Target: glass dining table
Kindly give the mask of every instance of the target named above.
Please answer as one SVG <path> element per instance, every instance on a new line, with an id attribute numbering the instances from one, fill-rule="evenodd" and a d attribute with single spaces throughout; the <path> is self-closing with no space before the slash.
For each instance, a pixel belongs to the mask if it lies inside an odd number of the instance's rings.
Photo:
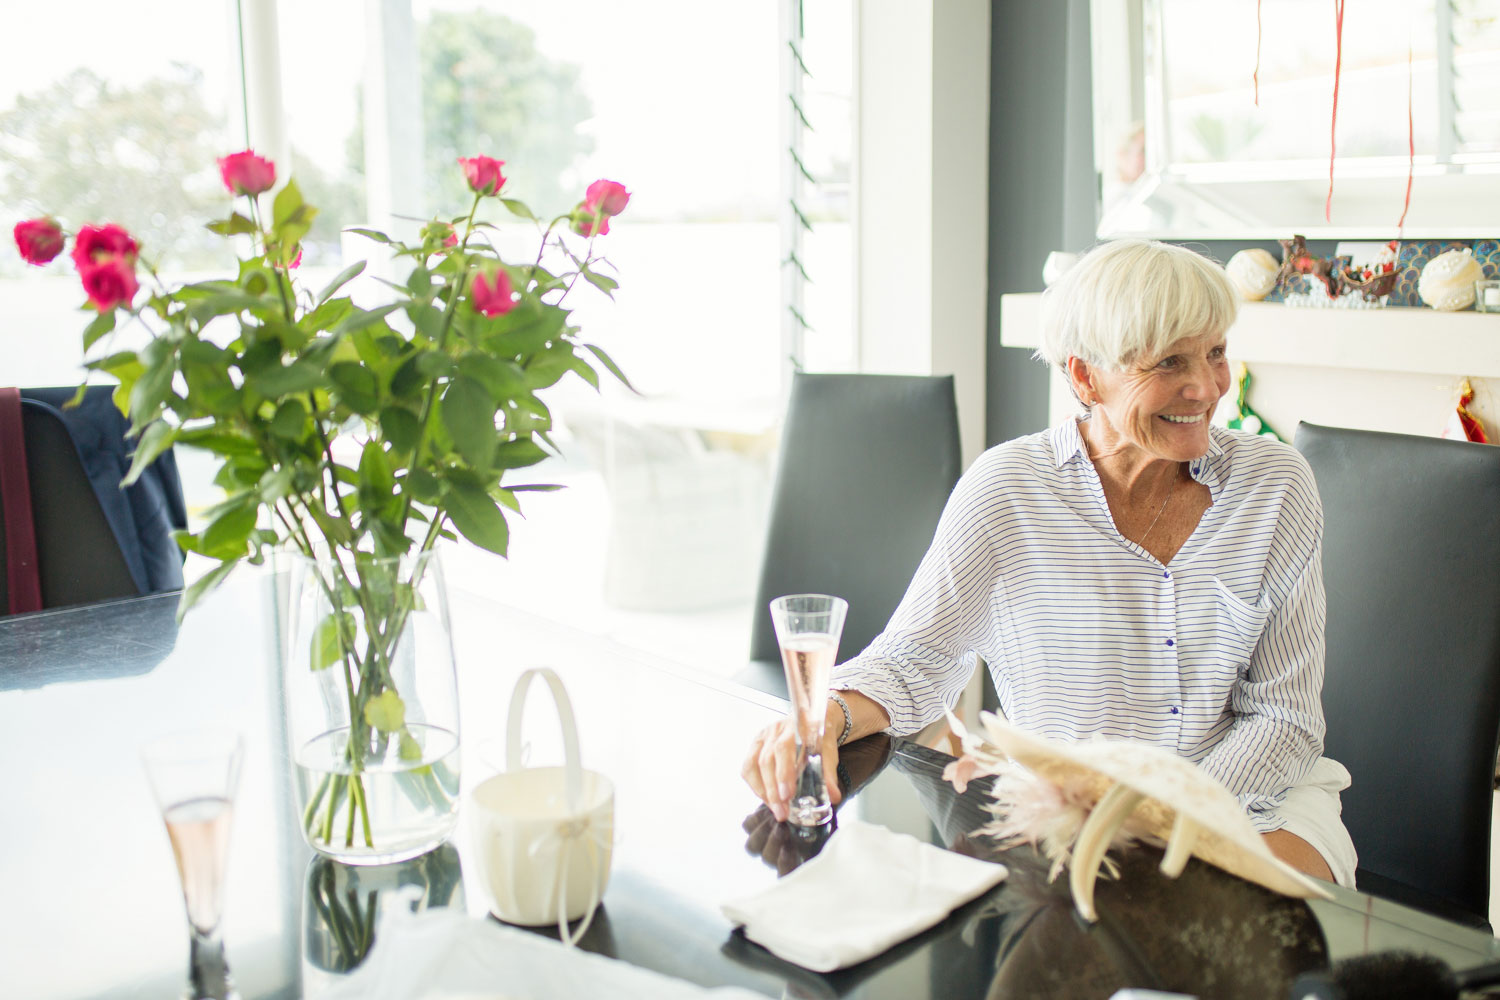
<path id="1" fill-rule="evenodd" d="M 1460 969 L 1500 959 L 1500 946 L 1492 935 L 1338 887 L 1331 902 L 1286 900 L 1194 860 L 1177 881 L 1159 875 L 1151 848 L 1132 849 L 1098 890 L 1099 923 L 1088 927 L 1074 918 L 1064 878 L 1049 882 L 1046 865 L 1027 847 L 1003 852 L 972 832 L 987 819 L 984 781 L 960 795 L 940 780 L 946 754 L 882 735 L 846 747 L 839 774 L 849 793 L 836 819 L 854 816 L 948 848 L 1006 861 L 1011 877 L 936 926 L 861 965 L 823 975 L 788 964 L 745 938 L 720 912 L 721 902 L 762 890 L 817 852 L 823 842 L 774 822 L 737 776 L 751 734 L 786 710 L 774 698 L 464 591 L 451 594 L 459 670 L 465 789 L 504 767 L 504 718 L 511 688 L 523 669 L 549 665 L 560 675 L 575 705 L 583 765 L 607 774 L 616 784 L 615 866 L 602 905 L 579 947 L 704 986 L 734 985 L 769 997 L 828 998 L 1108 997 L 1126 985 L 1206 996 L 1283 996 L 1294 974 L 1354 955 L 1396 949 L 1423 951 Z M 394 907 L 459 908 L 487 920 L 484 892 L 466 858 L 467 825 L 436 851 L 396 866 L 350 868 L 315 855 L 300 837 L 280 703 L 274 574 L 236 578 L 177 624 L 175 594 L 0 619 L 0 967 L 0 996 L 24 998 L 157 998 L 177 995 L 187 977 L 188 935 L 172 853 L 137 754 L 142 742 L 171 729 L 204 724 L 239 729 L 247 747 L 230 841 L 223 937 L 235 979 L 244 998 L 316 997 L 343 981 L 379 943 L 380 918 Z M 537 695 L 525 736 L 531 765 L 561 763 L 561 740 L 549 705 Z"/>

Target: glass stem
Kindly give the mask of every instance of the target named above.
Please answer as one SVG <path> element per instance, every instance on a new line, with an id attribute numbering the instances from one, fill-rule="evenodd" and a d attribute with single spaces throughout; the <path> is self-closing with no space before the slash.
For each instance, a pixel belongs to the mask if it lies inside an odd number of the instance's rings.
<path id="1" fill-rule="evenodd" d="M 224 950 L 222 939 L 217 929 L 204 933 L 194 929 L 191 936 L 188 992 L 184 995 L 189 1000 L 230 1000 L 239 996 L 234 988 Z"/>

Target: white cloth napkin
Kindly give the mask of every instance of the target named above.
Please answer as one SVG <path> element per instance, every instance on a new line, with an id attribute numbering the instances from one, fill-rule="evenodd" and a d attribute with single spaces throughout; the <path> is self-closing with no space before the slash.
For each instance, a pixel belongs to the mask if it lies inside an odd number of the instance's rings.
<path id="1" fill-rule="evenodd" d="M 819 854 L 763 892 L 722 904 L 722 910 L 734 923 L 744 925 L 746 936 L 783 959 L 820 973 L 859 963 L 936 924 L 957 907 L 981 895 L 1007 877 L 1006 866 L 959 855 L 881 826 L 843 819 Z"/>

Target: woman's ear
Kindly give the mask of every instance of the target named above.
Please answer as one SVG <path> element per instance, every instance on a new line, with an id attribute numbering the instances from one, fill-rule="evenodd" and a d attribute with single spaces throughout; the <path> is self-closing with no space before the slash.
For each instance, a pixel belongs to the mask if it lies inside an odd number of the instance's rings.
<path id="1" fill-rule="evenodd" d="M 1075 356 L 1070 356 L 1067 360 L 1067 376 L 1074 395 L 1084 406 L 1091 406 L 1098 402 L 1098 397 L 1094 387 L 1093 371 L 1086 361 Z"/>

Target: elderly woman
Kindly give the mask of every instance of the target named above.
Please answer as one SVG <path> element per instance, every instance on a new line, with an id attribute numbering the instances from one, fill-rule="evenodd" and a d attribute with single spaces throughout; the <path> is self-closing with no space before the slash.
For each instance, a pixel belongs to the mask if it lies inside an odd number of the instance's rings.
<path id="1" fill-rule="evenodd" d="M 824 774 L 834 775 L 838 743 L 878 731 L 914 734 L 955 703 L 978 659 L 989 667 L 1004 714 L 1015 726 L 1071 742 L 1096 736 L 1145 741 L 1198 763 L 1233 792 L 1274 853 L 1303 872 L 1352 886 L 1356 854 L 1340 819 L 1339 792 L 1350 783 L 1344 767 L 1322 756 L 1325 604 L 1321 572 L 1322 511 L 1312 475 L 1298 452 L 1277 441 L 1210 425 L 1215 407 L 1231 386 L 1225 336 L 1238 308 L 1236 294 L 1218 266 L 1188 249 L 1145 241 L 1117 241 L 1096 247 L 1045 294 L 1040 355 L 1063 372 L 1086 413 L 1054 428 L 996 446 L 981 456 L 954 488 L 931 546 L 885 631 L 863 652 L 836 668 L 832 683 L 849 708 L 829 699 Z M 791 727 L 782 721 L 756 737 L 743 776 L 779 818 L 785 818 L 794 756 Z"/>

